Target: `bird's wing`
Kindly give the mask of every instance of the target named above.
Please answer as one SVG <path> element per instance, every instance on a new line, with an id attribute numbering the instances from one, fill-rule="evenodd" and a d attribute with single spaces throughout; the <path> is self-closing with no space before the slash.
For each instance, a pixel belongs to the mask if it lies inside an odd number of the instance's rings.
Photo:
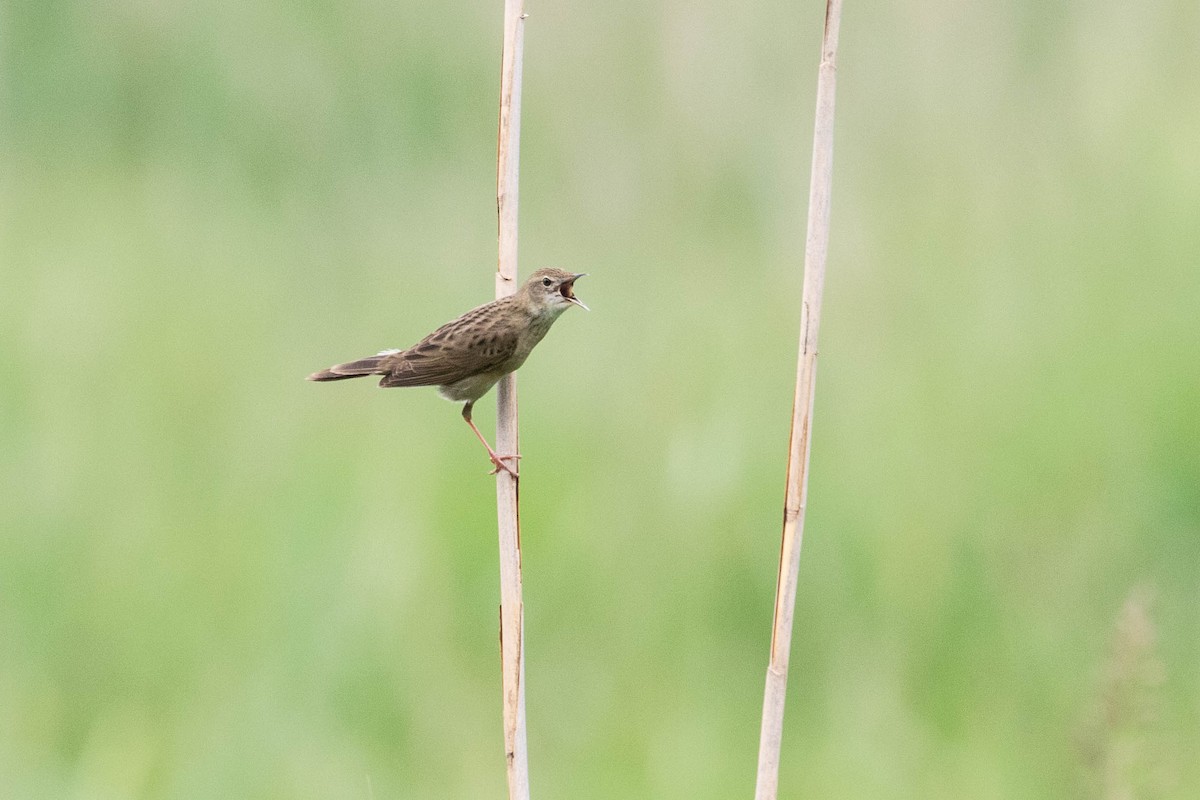
<path id="1" fill-rule="evenodd" d="M 446 385 L 498 368 L 512 357 L 518 346 L 519 328 L 506 319 L 506 315 L 497 315 L 491 303 L 472 311 L 438 329 L 409 349 L 386 357 L 379 366 L 388 370 L 380 382 L 381 386 L 389 387 Z"/>

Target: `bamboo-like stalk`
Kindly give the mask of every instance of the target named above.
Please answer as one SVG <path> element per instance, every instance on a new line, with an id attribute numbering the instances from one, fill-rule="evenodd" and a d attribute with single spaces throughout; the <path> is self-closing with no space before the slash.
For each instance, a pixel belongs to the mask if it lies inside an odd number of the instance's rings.
<path id="1" fill-rule="evenodd" d="M 500 616 L 500 644 L 502 672 L 504 737 L 509 800 L 529 800 L 529 786 L 525 709 L 523 609 L 521 575 L 518 480 L 506 470 L 499 469 L 496 476 L 501 597 Z M 496 298 L 507 296 L 516 292 L 518 268 L 518 237 L 517 233 L 520 115 L 524 21 L 523 0 L 505 0 L 497 159 L 498 255 Z M 518 423 L 515 375 L 509 374 L 500 380 L 497 389 L 497 421 L 496 448 L 501 453 L 518 453 Z"/>
<path id="2" fill-rule="evenodd" d="M 842 0 L 827 0 L 826 14 L 817 91 L 799 342 L 800 346 L 789 451 L 781 551 L 774 610 L 769 662 L 766 675 L 755 800 L 774 800 L 777 796 L 784 707 L 799 563 L 806 504 L 819 323 L 828 244 L 831 188 L 836 74 L 836 56 Z"/>

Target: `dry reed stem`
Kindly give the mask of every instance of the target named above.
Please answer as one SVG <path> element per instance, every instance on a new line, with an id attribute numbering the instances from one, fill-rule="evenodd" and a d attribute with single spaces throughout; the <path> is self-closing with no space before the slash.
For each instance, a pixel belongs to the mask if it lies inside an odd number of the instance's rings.
<path id="1" fill-rule="evenodd" d="M 1166 666 L 1158 651 L 1158 632 L 1153 613 L 1155 590 L 1149 583 L 1131 588 L 1116 619 L 1113 640 L 1098 693 L 1080 731 L 1079 741 L 1086 766 L 1084 796 L 1113 800 L 1170 796 L 1177 783 L 1177 745 L 1165 736 L 1162 724 L 1164 705 L 1163 690 L 1167 680 Z"/>
<path id="2" fill-rule="evenodd" d="M 529 784 L 525 715 L 523 610 L 521 576 L 518 480 L 501 468 L 496 476 L 501 596 L 500 617 L 500 644 L 502 668 L 504 739 L 509 800 L 529 800 Z M 517 286 L 518 237 L 517 232 L 520 114 L 524 20 L 523 0 L 505 0 L 497 159 L 498 261 L 496 279 L 496 298 L 514 294 Z M 499 453 L 518 453 L 518 420 L 515 376 L 511 374 L 501 379 L 497 388 L 497 420 L 496 447 Z"/>
<path id="3" fill-rule="evenodd" d="M 766 676 L 755 800 L 773 800 L 777 797 L 783 717 L 796 590 L 806 504 L 819 323 L 829 232 L 836 71 L 836 56 L 842 0 L 827 0 L 826 17 L 818 78 L 800 330 L 800 347 L 787 472 L 787 486 L 779 569 L 775 602 L 769 663 Z"/>

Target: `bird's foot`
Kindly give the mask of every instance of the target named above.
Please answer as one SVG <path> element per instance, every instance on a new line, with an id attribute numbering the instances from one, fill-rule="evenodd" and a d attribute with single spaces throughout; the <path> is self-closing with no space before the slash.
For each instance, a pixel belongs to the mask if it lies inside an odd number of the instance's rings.
<path id="1" fill-rule="evenodd" d="M 519 460 L 522 456 L 518 454 L 506 455 L 501 455 L 494 452 L 490 452 L 491 460 L 495 468 L 489 474 L 496 475 L 502 470 L 506 471 L 515 479 L 519 477 L 517 471 L 512 467 L 505 463 L 505 459 Z"/>

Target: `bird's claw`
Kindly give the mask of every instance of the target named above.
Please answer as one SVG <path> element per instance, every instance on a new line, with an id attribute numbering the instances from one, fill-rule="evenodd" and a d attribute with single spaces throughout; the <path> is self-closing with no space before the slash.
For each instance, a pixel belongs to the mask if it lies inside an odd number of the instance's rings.
<path id="1" fill-rule="evenodd" d="M 502 469 L 510 474 L 514 479 L 519 477 L 517 472 L 503 461 L 506 459 L 520 459 L 521 455 L 517 454 L 509 455 L 504 455 L 492 454 L 491 460 L 495 467 L 489 474 L 494 475 L 498 474 Z"/>

